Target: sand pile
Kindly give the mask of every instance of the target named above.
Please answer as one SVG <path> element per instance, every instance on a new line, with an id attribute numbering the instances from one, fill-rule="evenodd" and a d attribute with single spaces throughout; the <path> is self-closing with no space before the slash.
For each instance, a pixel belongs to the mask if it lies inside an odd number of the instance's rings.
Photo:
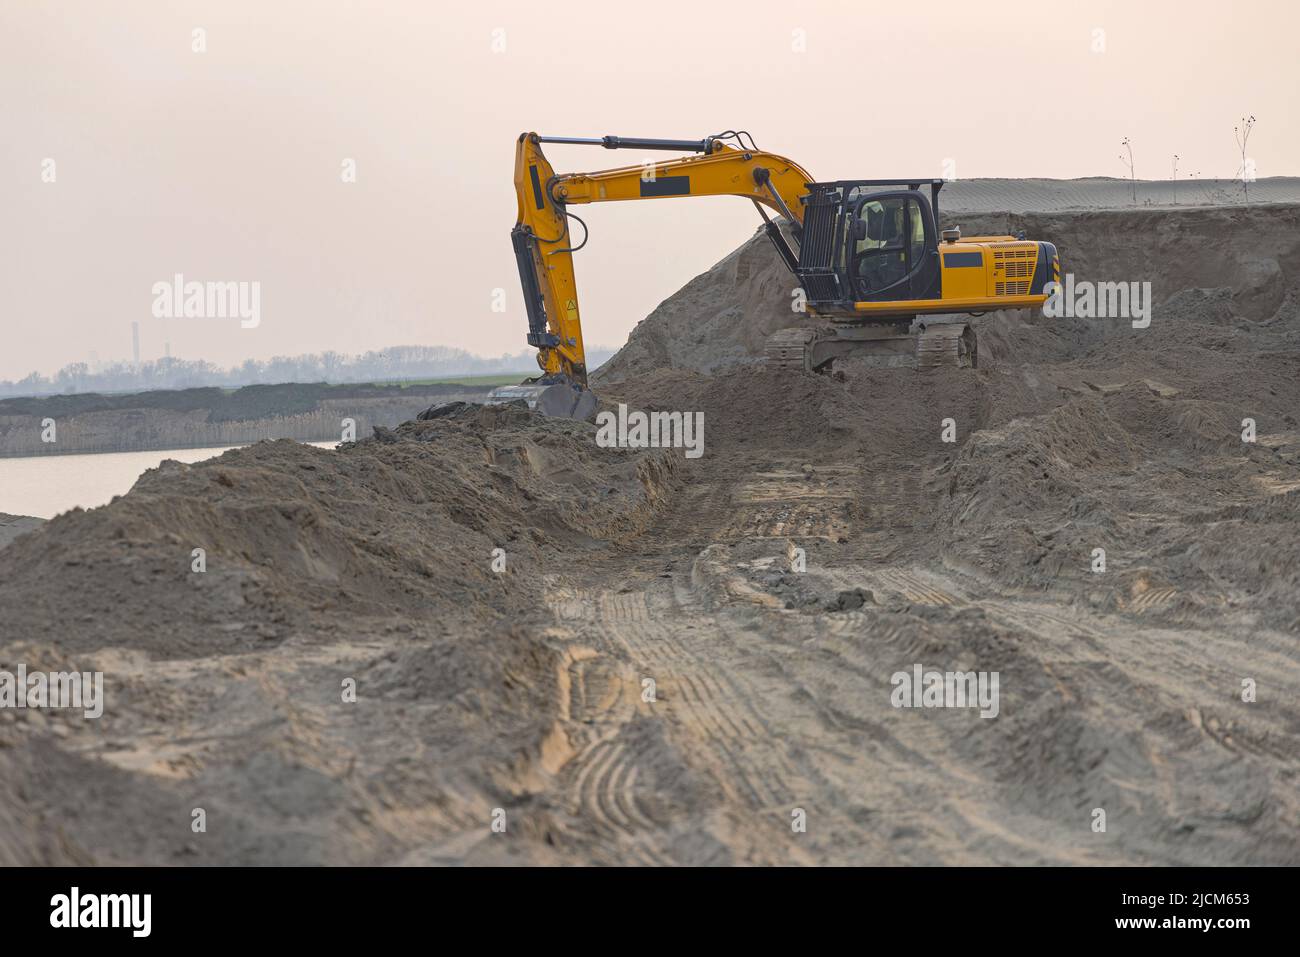
<path id="1" fill-rule="evenodd" d="M 590 425 L 544 419 L 517 407 L 454 406 L 427 420 L 411 422 L 335 452 L 284 441 L 261 443 L 189 467 L 171 461 L 143 475 L 129 493 L 96 510 L 66 513 L 0 551 L 0 604 L 5 620 L 0 669 L 104 671 L 107 706 L 97 722 L 61 710 L 0 712 L 0 864 L 147 861 L 357 863 L 398 860 L 419 833 L 425 845 L 455 828 L 466 802 L 487 810 L 520 797 L 548 751 L 563 652 L 537 632 L 517 629 L 542 606 L 542 570 L 563 566 L 593 544 L 632 537 L 653 521 L 674 485 L 678 460 L 668 452 L 598 449 Z M 208 809 L 217 841 L 194 840 L 187 821 L 194 806 Z M 358 706 L 340 703 L 342 679 L 356 682 Z M 206 549 L 206 572 L 191 571 L 193 548 Z M 491 570 L 497 548 L 505 549 L 505 572 Z M 85 787 L 95 790 L 94 813 L 87 815 Z"/>
<path id="2" fill-rule="evenodd" d="M 654 311 L 601 373 L 598 387 L 607 398 L 642 406 L 703 409 L 715 449 L 802 449 L 808 457 L 839 446 L 870 471 L 940 458 L 946 482 L 940 512 L 923 509 L 913 517 L 920 527 L 935 521 L 930 560 L 990 577 L 1007 588 L 1067 589 L 1098 606 L 1123 609 L 1148 592 L 1165 596 L 1148 609 L 1150 614 L 1212 614 L 1231 598 L 1263 624 L 1296 630 L 1300 606 L 1294 599 L 1297 495 L 1290 478 L 1300 444 L 1300 206 L 1119 210 L 956 216 L 966 233 L 1023 231 L 1058 243 L 1067 268 L 1079 279 L 1150 282 L 1155 306 L 1150 328 L 1134 330 L 1127 321 L 1002 312 L 978 319 L 982 368 L 966 374 L 871 369 L 841 362 L 839 378 L 774 376 L 753 365 L 765 334 L 792 323 L 775 291 L 788 274 L 759 235 Z M 938 420 L 949 416 L 959 424 L 956 447 L 938 444 Z M 1103 581 L 1090 570 L 1093 548 L 1105 548 L 1112 574 Z M 1242 421 L 1253 418 L 1261 441 L 1241 442 Z M 748 305 L 756 289 L 768 290 L 762 308 Z"/>
<path id="3" fill-rule="evenodd" d="M 1054 240 L 1080 278 L 1152 281 L 1158 307 L 1148 330 L 1122 322 L 1001 312 L 980 319 L 981 368 L 959 372 L 842 366 L 834 376 L 776 374 L 752 362 L 768 332 L 791 324 L 788 277 L 760 236 L 689 285 L 642 323 L 596 384 L 604 402 L 704 414 L 705 456 L 598 449 L 591 424 L 540 419 L 519 408 L 452 405 L 336 452 L 267 442 L 190 467 L 167 462 L 106 508 L 61 516 L 0 551 L 1 665 L 103 669 L 111 704 L 97 723 L 53 713 L 0 713 L 0 862 L 291 863 L 1293 863 L 1300 600 L 1300 247 L 1297 206 L 1013 215 L 1003 223 Z M 1006 684 L 996 722 L 959 710 L 919 713 L 890 707 L 890 674 L 914 664 L 1000 672 Z M 786 810 L 807 807 L 816 826 L 793 838 Z M 190 811 L 203 806 L 213 822 L 205 839 L 190 833 Z M 1100 805 L 1112 816 L 1109 834 L 1094 836 L 1088 814 Z M 1259 704 L 1240 700 L 1242 676 L 1260 677 Z M 192 548 L 207 549 L 207 572 L 191 573 Z M 357 703 L 339 703 L 344 679 L 357 681 Z M 490 829 L 497 809 L 509 814 L 509 836 Z M 508 572 L 491 571 L 493 548 L 506 549 Z M 1242 419 L 1256 421 L 1258 441 L 1241 442 Z M 788 567 L 796 545 L 807 552 L 804 573 Z M 1106 549 L 1106 574 L 1092 572 L 1095 548 Z M 956 423 L 956 442 L 942 441 L 942 420 Z"/>
<path id="4" fill-rule="evenodd" d="M 1189 289 L 1228 289 L 1237 314 L 1257 323 L 1271 320 L 1300 283 L 1300 204 L 1277 204 L 1132 211 L 1122 209 L 1012 215 L 957 215 L 966 236 L 985 231 L 1015 235 L 1022 231 L 1029 237 L 1058 243 L 1064 272 L 1072 272 L 1078 281 L 1151 281 L 1155 304 L 1161 307 L 1177 294 Z"/>
<path id="5" fill-rule="evenodd" d="M 769 334 L 795 324 L 791 305 L 797 282 L 777 257 L 769 239 L 757 232 L 754 237 L 663 302 L 631 331 L 627 344 L 597 370 L 592 379 L 597 388 L 605 382 L 619 381 L 638 370 L 676 368 L 708 372 L 747 361 L 762 354 L 764 342 Z"/>
<path id="6" fill-rule="evenodd" d="M 1003 586 L 1071 590 L 1098 606 L 1123 608 L 1150 590 L 1165 590 L 1164 599 L 1151 612 L 1210 619 L 1232 605 L 1262 625 L 1300 632 L 1297 568 L 1300 558 L 1300 489 L 1292 477 L 1300 454 L 1300 436 L 1290 432 L 1267 435 L 1257 444 L 1241 443 L 1230 403 L 1160 397 L 1140 382 L 1111 395 L 1075 398 L 1041 416 L 1014 419 L 999 428 L 977 431 L 963 447 L 951 469 L 950 497 L 945 504 L 944 561 L 991 576 Z M 1092 563 L 1097 548 L 1105 549 L 1106 576 L 1094 574 Z M 1267 420 L 1279 424 L 1285 415 L 1276 407 Z"/>
<path id="7" fill-rule="evenodd" d="M 1256 323 L 1269 322 L 1300 293 L 1300 205 L 1085 211 L 1036 214 L 944 213 L 944 222 L 960 224 L 964 235 L 1019 233 L 1058 244 L 1064 272 L 1072 272 L 1078 281 L 1151 282 L 1156 309 L 1173 313 L 1190 290 L 1224 290 L 1224 307 L 1235 317 Z M 768 335 L 799 323 L 790 307 L 795 281 L 761 232 L 659 306 L 631 332 L 628 343 L 595 373 L 596 386 L 624 380 L 637 371 L 670 368 L 709 372 L 759 359 Z M 1089 320 L 1072 326 L 1084 346 L 1123 330 L 1114 320 Z"/>
<path id="8" fill-rule="evenodd" d="M 708 452 L 722 456 L 768 450 L 807 457 L 858 452 L 865 456 L 893 459 L 932 450 L 939 430 L 936 408 L 970 423 L 980 418 L 982 399 L 977 375 L 956 379 L 931 370 L 900 377 L 894 370 L 872 368 L 845 362 L 839 376 L 777 374 L 757 365 L 734 366 L 710 375 L 682 370 L 657 370 L 651 375 L 600 387 L 604 402 L 626 402 L 631 408 L 703 411 Z"/>
<path id="9" fill-rule="evenodd" d="M 594 447 L 589 426 L 543 419 L 523 410 L 470 406 L 457 415 L 406 424 L 336 453 L 285 441 L 259 443 L 189 467 L 171 460 L 143 475 L 128 494 L 101 509 L 66 513 L 0 552 L 0 598 L 9 634 L 35 639 L 58 637 L 64 650 L 83 651 L 110 645 L 141 649 L 162 657 L 210 654 L 280 641 L 326 617 L 444 616 L 492 619 L 531 605 L 537 595 L 533 572 L 545 553 L 633 534 L 649 522 L 677 463 L 665 453 L 608 452 Z M 496 548 L 506 549 L 508 574 L 493 573 L 490 562 Z M 51 625 L 66 615 L 72 595 L 76 628 L 67 630 Z M 205 549 L 206 572 L 192 572 L 192 549 Z"/>

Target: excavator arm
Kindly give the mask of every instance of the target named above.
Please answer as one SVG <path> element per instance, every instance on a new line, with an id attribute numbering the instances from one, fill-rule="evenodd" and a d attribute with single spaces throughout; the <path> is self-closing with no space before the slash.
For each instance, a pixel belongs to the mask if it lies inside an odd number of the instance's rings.
<path id="1" fill-rule="evenodd" d="M 611 136 L 590 139 L 541 136 L 525 132 L 517 141 L 514 181 L 519 211 L 512 236 L 529 321 L 528 342 L 537 348 L 542 383 L 567 380 L 581 389 L 586 387 L 587 371 L 580 317 L 580 308 L 572 254 L 582 243 L 575 244 L 568 207 L 590 203 L 697 196 L 732 195 L 752 200 L 764 215 L 769 235 L 792 271 L 797 257 L 765 209 L 785 217 L 798 229 L 803 217 L 802 198 L 812 177 L 787 158 L 745 147 L 737 134 L 727 134 L 742 144 L 734 145 L 717 136 L 697 141 L 619 138 Z M 595 145 L 610 149 L 693 151 L 695 155 L 592 173 L 556 174 L 541 149 L 544 143 Z"/>

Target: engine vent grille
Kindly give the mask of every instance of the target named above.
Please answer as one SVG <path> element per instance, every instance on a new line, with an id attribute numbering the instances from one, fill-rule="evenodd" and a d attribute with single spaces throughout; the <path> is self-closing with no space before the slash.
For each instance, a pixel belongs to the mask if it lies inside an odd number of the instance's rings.
<path id="1" fill-rule="evenodd" d="M 1036 263 L 1038 250 L 1036 245 L 1027 245 L 1023 247 L 998 249 L 993 250 L 994 281 L 995 295 L 1002 296 L 1016 296 L 1028 294 Z"/>

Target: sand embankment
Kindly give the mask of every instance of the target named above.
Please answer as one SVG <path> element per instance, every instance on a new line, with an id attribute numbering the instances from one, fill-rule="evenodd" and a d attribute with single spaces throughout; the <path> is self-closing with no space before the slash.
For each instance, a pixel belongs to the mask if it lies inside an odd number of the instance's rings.
<path id="1" fill-rule="evenodd" d="M 0 711 L 0 863 L 1279 864 L 1300 863 L 1296 780 L 1300 730 L 1300 251 L 1296 206 L 1231 209 L 1016 212 L 985 216 L 1058 242 L 1066 267 L 1082 277 L 1152 282 L 1157 305 L 1150 325 L 1003 312 L 979 319 L 981 368 L 962 372 L 845 366 L 838 377 L 776 375 L 750 363 L 768 332 L 789 324 L 789 279 L 761 240 L 746 244 L 648 316 L 600 378 L 602 397 L 640 407 L 705 413 L 705 456 L 598 448 L 591 425 L 542 419 L 517 409 L 467 410 L 387 430 L 338 451 L 266 442 L 190 467 L 166 462 L 108 507 L 59 516 L 0 551 L 0 665 L 103 671 L 106 701 L 100 720 L 65 711 Z M 893 676 L 924 668 L 1000 676 L 996 718 L 965 708 L 894 708 Z M 206 809 L 208 832 L 191 831 L 193 808 Z"/>

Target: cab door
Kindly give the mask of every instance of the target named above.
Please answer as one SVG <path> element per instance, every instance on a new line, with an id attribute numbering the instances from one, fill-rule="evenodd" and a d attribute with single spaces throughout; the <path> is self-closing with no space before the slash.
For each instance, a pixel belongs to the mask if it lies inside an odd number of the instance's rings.
<path id="1" fill-rule="evenodd" d="M 858 199 L 851 208 L 846 255 L 850 282 L 858 301 L 874 302 L 940 298 L 940 270 L 936 231 L 930 204 L 921 193 L 911 191 L 875 193 Z"/>

